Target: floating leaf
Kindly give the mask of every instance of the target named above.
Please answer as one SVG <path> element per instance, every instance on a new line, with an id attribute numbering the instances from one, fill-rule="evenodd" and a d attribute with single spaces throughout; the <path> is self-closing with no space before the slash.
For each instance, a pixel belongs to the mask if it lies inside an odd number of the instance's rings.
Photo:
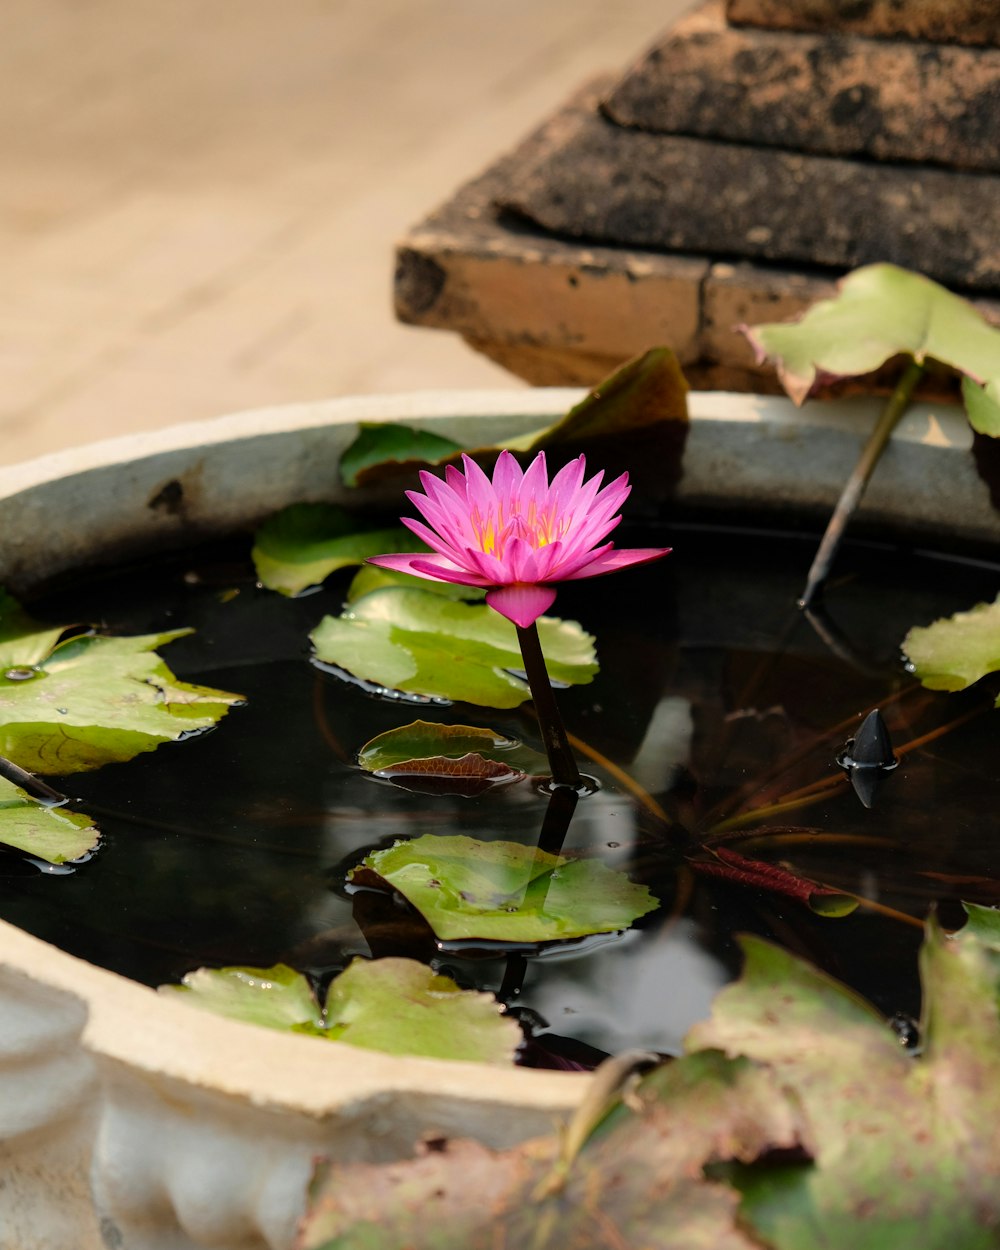
<path id="1" fill-rule="evenodd" d="M 937 621 L 926 627 L 913 627 L 903 641 L 903 650 L 913 666 L 914 672 L 924 686 L 933 690 L 958 691 L 966 688 L 990 673 L 1000 671 L 1000 596 L 991 604 L 980 604 L 971 609 Z"/>
<path id="2" fill-rule="evenodd" d="M 200 968 L 185 975 L 180 986 L 166 985 L 159 987 L 159 992 L 165 996 L 182 995 L 192 1004 L 221 1015 L 272 1029 L 302 1031 L 321 1034 L 323 1029 L 323 1014 L 305 976 L 285 965 L 280 964 L 267 969 L 246 967 Z"/>
<path id="3" fill-rule="evenodd" d="M 571 860 L 516 843 L 502 841 L 484 842 L 462 835 L 426 835 L 371 854 L 349 876 L 350 881 L 366 884 L 376 877 L 399 892 L 422 914 L 440 941 L 478 939 L 508 943 L 530 943 L 569 939 L 627 929 L 637 918 L 655 909 L 658 903 L 646 887 L 631 882 L 627 876 L 593 859 Z"/>
<path id="4" fill-rule="evenodd" d="M 318 659 L 341 668 L 363 680 L 405 692 L 502 708 L 515 707 L 530 697 L 526 682 L 508 670 L 521 670 L 522 660 L 514 625 L 485 605 L 450 601 L 429 591 L 390 588 L 371 593 L 347 608 L 339 617 L 325 617 L 311 636 Z M 598 672 L 592 640 L 576 623 L 543 617 L 538 620 L 539 635 L 551 679 L 570 684 L 586 684 Z"/>
<path id="5" fill-rule="evenodd" d="M 99 831 L 90 818 L 65 807 L 36 801 L 6 779 L 0 777 L 0 843 L 52 864 L 60 864 L 79 859 L 94 849 L 99 840 Z"/>
<path id="6" fill-rule="evenodd" d="M 65 631 L 65 626 L 47 626 L 35 621 L 5 589 L 0 588 L 0 676 L 9 668 L 31 667 L 49 655 L 58 640 Z"/>
<path id="7" fill-rule="evenodd" d="M 758 325 L 744 330 L 760 360 L 771 359 L 776 365 L 783 385 L 795 402 L 800 404 L 811 392 L 820 374 L 830 378 L 854 377 L 872 372 L 900 353 L 911 355 L 919 364 L 931 358 L 965 375 L 963 391 L 970 420 L 979 433 L 1000 435 L 1000 331 L 989 326 L 973 306 L 925 277 L 885 263 L 857 269 L 841 282 L 836 297 L 817 303 L 796 322 Z"/>
<path id="8" fill-rule="evenodd" d="M 371 564 L 364 564 L 350 582 L 346 595 L 346 602 L 350 604 L 377 590 L 389 588 L 406 588 L 432 592 L 446 598 L 469 601 L 479 601 L 485 597 L 485 589 L 447 582 L 430 580 L 399 571 L 387 569 Z M 417 540 L 407 531 L 408 536 L 414 545 L 396 550 L 413 550 Z"/>
<path id="9" fill-rule="evenodd" d="M 704 875 L 717 876 L 744 886 L 754 887 L 795 899 L 818 913 L 832 918 L 849 915 L 859 906 L 858 901 L 831 888 L 817 883 L 784 866 L 749 858 L 720 845 L 707 845 L 700 854 L 689 859 L 690 868 Z"/>
<path id="10" fill-rule="evenodd" d="M 128 759 L 191 732 L 214 725 L 241 696 L 178 681 L 154 649 L 192 632 L 185 629 L 152 635 L 118 638 L 85 635 L 67 639 L 15 677 L 10 669 L 0 679 L 0 753 L 31 772 L 65 774 Z"/>
<path id="11" fill-rule="evenodd" d="M 366 485 L 405 470 L 426 469 L 458 460 L 463 449 L 477 459 L 493 460 L 504 446 L 514 452 L 533 453 L 542 449 L 564 447 L 591 453 L 613 475 L 628 466 L 642 477 L 644 466 L 636 451 L 656 451 L 654 467 L 659 482 L 676 479 L 687 426 L 687 384 L 673 351 L 659 346 L 624 364 L 565 416 L 544 427 L 490 446 L 472 443 L 464 446 L 410 427 L 387 424 L 361 424 L 358 436 L 341 458 L 341 473 L 346 486 Z M 617 463 L 627 439 L 629 466 Z"/>
<path id="12" fill-rule="evenodd" d="M 918 1058 L 903 1049 L 879 1014 L 855 994 L 803 961 L 758 939 L 744 940 L 747 962 L 742 978 L 717 996 L 711 1020 L 693 1030 L 687 1056 L 655 1070 L 628 1099 L 601 1119 L 564 1176 L 558 1167 L 559 1139 L 538 1139 L 493 1155 L 472 1143 L 448 1141 L 423 1158 L 387 1166 L 330 1164 L 319 1168 L 298 1250 L 372 1244 L 383 1250 L 476 1250 L 525 1245 L 537 1250 L 589 1250 L 598 1245 L 723 1250 L 809 1250 L 847 1246 L 860 1250 L 915 1246 L 923 1250 L 993 1250 L 1000 1234 L 1000 1157 L 996 1149 L 1000 1098 L 1000 1020 L 997 1008 L 1000 956 L 995 938 L 985 943 L 968 929 L 952 940 L 930 925 L 921 960 L 925 996 L 924 1051 Z M 367 1244 L 374 1194 L 379 1240 Z M 468 1201 L 470 1166 L 480 1210 Z"/>
<path id="13" fill-rule="evenodd" d="M 422 790 L 428 780 L 439 780 L 438 791 L 475 795 L 495 784 L 522 779 L 526 774 L 547 775 L 549 767 L 545 756 L 493 730 L 461 725 L 445 725 L 420 720 L 386 732 L 370 740 L 359 752 L 358 763 L 364 770 Z"/>
<path id="14" fill-rule="evenodd" d="M 521 1031 L 515 1020 L 506 1018 L 492 994 L 460 990 L 454 981 L 410 959 L 390 958 L 371 961 L 357 958 L 331 984 L 322 1011 L 305 977 L 282 964 L 267 970 L 248 968 L 200 969 L 185 976 L 181 986 L 160 986 L 162 994 L 182 994 L 193 1004 L 236 1019 L 274 1029 L 304 1032 L 359 1047 L 391 1053 L 502 1064 L 510 1063 L 521 1040 Z"/>
<path id="15" fill-rule="evenodd" d="M 390 466 L 397 472 L 436 465 L 461 453 L 462 445 L 452 440 L 430 432 L 394 423 L 360 423 L 358 435 L 342 455 L 340 463 L 341 474 L 345 485 L 352 487 L 366 484 L 373 476 L 372 469 L 382 470 L 377 476 L 383 476 L 386 466 Z"/>
<path id="16" fill-rule="evenodd" d="M 318 503 L 293 504 L 267 520 L 256 533 L 252 555 L 258 578 L 263 585 L 286 595 L 294 595 L 311 586 L 320 584 L 333 572 L 341 568 L 361 564 L 370 556 L 392 551 L 424 551 L 425 547 L 410 531 L 398 526 L 373 530 L 359 529 L 359 519 L 341 507 Z"/>
<path id="17" fill-rule="evenodd" d="M 1000 909 L 968 903 L 964 905 L 968 918 L 966 926 L 956 935 L 959 941 L 973 937 L 994 952 L 1000 953 Z"/>

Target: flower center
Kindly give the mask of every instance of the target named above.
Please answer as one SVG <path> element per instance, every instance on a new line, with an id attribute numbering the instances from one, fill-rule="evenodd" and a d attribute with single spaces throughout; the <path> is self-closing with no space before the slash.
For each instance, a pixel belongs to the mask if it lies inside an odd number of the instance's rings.
<path id="1" fill-rule="evenodd" d="M 504 506 L 500 504 L 485 515 L 476 508 L 470 516 L 470 522 L 481 552 L 503 560 L 508 541 L 516 536 L 537 550 L 562 538 L 567 527 L 566 519 L 555 517 L 554 507 L 550 506 L 540 509 L 535 501 L 531 501 L 524 513 L 516 512 L 509 517 L 505 516 Z"/>

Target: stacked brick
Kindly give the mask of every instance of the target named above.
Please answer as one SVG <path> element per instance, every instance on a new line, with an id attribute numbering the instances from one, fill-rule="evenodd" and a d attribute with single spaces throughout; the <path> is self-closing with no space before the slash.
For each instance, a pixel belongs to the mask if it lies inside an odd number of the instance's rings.
<path id="1" fill-rule="evenodd" d="M 396 305 L 403 320 L 452 328 L 532 382 L 592 382 L 618 360 L 664 337 L 674 345 L 699 384 L 759 389 L 764 380 L 731 325 L 790 315 L 831 288 L 836 276 L 863 263 L 891 260 L 979 298 L 993 320 L 1000 288 L 1000 3 L 983 0 L 712 0 L 678 23 L 620 82 L 587 88 L 525 143 L 414 232 L 401 251 Z"/>

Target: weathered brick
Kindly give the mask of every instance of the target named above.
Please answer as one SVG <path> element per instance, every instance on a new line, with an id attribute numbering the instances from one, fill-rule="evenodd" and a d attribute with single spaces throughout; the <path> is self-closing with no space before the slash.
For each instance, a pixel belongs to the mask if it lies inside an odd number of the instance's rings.
<path id="1" fill-rule="evenodd" d="M 840 271 L 875 261 L 889 261 L 921 271 L 951 286 L 1000 291 L 1000 177 L 805 154 L 695 138 L 646 133 L 616 126 L 583 104 L 575 103 L 551 120 L 534 161 L 514 172 L 500 200 L 501 206 L 560 236 L 623 247 L 824 266 Z"/>
<path id="2" fill-rule="evenodd" d="M 898 37 L 983 46 L 1000 46 L 1000 7 L 995 0 L 727 0 L 727 14 L 729 22 L 800 31 L 844 31 L 874 37 Z"/>
<path id="3" fill-rule="evenodd" d="M 614 89 L 604 102 L 604 113 L 618 124 L 653 132 L 676 133 L 825 154 L 932 163 L 988 171 L 1000 171 L 1000 50 L 830 35 L 802 34 L 726 26 L 721 0 L 715 0 L 679 23 Z"/>

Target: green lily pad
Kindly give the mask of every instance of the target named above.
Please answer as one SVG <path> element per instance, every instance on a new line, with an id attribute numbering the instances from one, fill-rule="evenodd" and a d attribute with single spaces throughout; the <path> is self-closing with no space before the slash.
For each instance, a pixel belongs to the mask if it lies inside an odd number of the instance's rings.
<path id="1" fill-rule="evenodd" d="M 446 598 L 465 601 L 480 601 L 485 597 L 486 589 L 442 581 L 436 581 L 418 577 L 401 571 L 383 568 L 372 564 L 365 564 L 358 571 L 349 585 L 345 599 L 346 603 L 351 604 L 368 594 L 387 588 L 406 588 L 435 593 Z M 415 537 L 406 531 L 413 545 L 396 548 L 400 551 L 413 551 L 418 543 Z"/>
<path id="2" fill-rule="evenodd" d="M 937 621 L 926 627 L 915 627 L 909 631 L 902 645 L 916 675 L 923 685 L 932 690 L 958 691 L 966 688 L 990 673 L 1000 671 L 1000 596 L 993 604 L 982 603 L 971 609 Z"/>
<path id="3" fill-rule="evenodd" d="M 657 908 L 658 902 L 646 887 L 631 882 L 627 876 L 593 859 L 572 860 L 519 844 L 502 841 L 484 842 L 462 835 L 426 835 L 371 854 L 348 876 L 352 882 L 370 885 L 375 878 L 401 893 L 421 914 L 441 941 L 476 939 L 509 943 L 530 943 L 562 940 L 627 929 L 636 919 Z"/>
<path id="4" fill-rule="evenodd" d="M 360 423 L 358 435 L 342 455 L 340 468 L 344 484 L 353 487 L 365 484 L 372 476 L 372 470 L 378 466 L 381 477 L 388 466 L 396 472 L 438 464 L 461 453 L 463 445 L 434 433 L 395 423 Z"/>
<path id="5" fill-rule="evenodd" d="M 49 654 L 67 626 L 46 626 L 34 620 L 4 588 L 0 588 L 0 677 L 7 669 L 33 666 Z"/>
<path id="6" fill-rule="evenodd" d="M 41 656 L 37 631 L 28 635 L 36 662 L 0 673 L 0 753 L 31 772 L 62 774 L 100 767 L 106 763 L 126 760 L 193 731 L 213 726 L 241 696 L 178 681 L 154 649 L 192 632 L 185 629 L 151 635 L 117 638 L 88 635 L 71 637 Z"/>
<path id="7" fill-rule="evenodd" d="M 693 1030 L 685 1057 L 655 1069 L 624 1103 L 598 1071 L 586 1101 L 590 1131 L 579 1154 L 568 1160 L 564 1144 L 575 1131 L 494 1153 L 474 1143 L 453 1140 L 421 1158 L 384 1165 L 330 1163 L 319 1166 L 297 1250 L 374 1245 L 386 1250 L 484 1250 L 529 1244 L 535 1250 L 590 1250 L 597 1245 L 720 1250 L 881 1250 L 911 1246 L 926 1250 L 993 1250 L 1000 1236 L 1000 1159 L 996 1147 L 1000 1107 L 1000 954 L 996 937 L 979 938 L 970 911 L 970 925 L 953 939 L 930 924 L 920 960 L 924 990 L 923 1053 L 905 1052 L 884 1020 L 862 999 L 809 964 L 759 939 L 744 939 L 747 962 L 741 979 L 717 996 L 711 1019 Z M 379 1241 L 367 1243 L 373 1206 L 378 1210 Z M 467 1200 L 472 1176 L 478 1206 Z"/>
<path id="8" fill-rule="evenodd" d="M 398 526 L 373 530 L 358 529 L 364 523 L 343 508 L 320 503 L 293 504 L 267 520 L 256 533 L 252 555 L 258 578 L 265 587 L 287 595 L 295 595 L 311 586 L 321 584 L 333 571 L 362 563 L 370 556 L 393 552 L 424 551 L 425 547 L 409 530 Z"/>
<path id="9" fill-rule="evenodd" d="M 744 330 L 760 358 L 773 360 L 787 393 L 799 404 L 808 396 L 820 374 L 834 379 L 871 373 L 896 355 L 908 354 L 918 361 L 935 360 L 965 375 L 963 390 L 968 416 L 975 430 L 993 436 L 1000 435 L 1000 331 L 989 326 L 972 305 L 925 277 L 886 263 L 858 268 L 841 282 L 837 296 L 814 305 L 797 322 L 763 324 Z"/>
<path id="10" fill-rule="evenodd" d="M 436 777 L 449 782 L 481 780 L 491 785 L 501 780 L 517 780 L 528 774 L 543 776 L 550 772 L 547 757 L 493 730 L 462 725 L 445 725 L 419 720 L 376 736 L 361 748 L 357 759 L 361 768 L 374 774 L 395 779 L 411 777 Z"/>
<path id="11" fill-rule="evenodd" d="M 410 693 L 500 708 L 515 708 L 530 697 L 526 681 L 508 671 L 523 669 L 515 627 L 486 605 L 450 601 L 429 591 L 389 588 L 371 593 L 348 607 L 339 617 L 324 617 L 311 636 L 317 658 L 369 682 Z M 538 622 L 539 636 L 551 679 L 570 684 L 587 684 L 598 671 L 592 639 L 577 623 L 542 617 Z"/>
<path id="12" fill-rule="evenodd" d="M 658 480 L 677 475 L 683 438 L 675 449 L 675 427 L 687 430 L 687 384 L 673 351 L 667 347 L 657 347 L 626 363 L 596 387 L 566 415 L 543 427 L 494 445 L 460 444 L 409 427 L 389 424 L 362 424 L 354 442 L 343 452 L 340 471 L 346 486 L 367 485 L 398 474 L 458 462 L 463 450 L 474 457 L 492 461 L 503 447 L 515 452 L 533 453 L 539 450 L 560 447 L 601 452 L 600 462 L 612 476 L 626 466 L 641 477 L 644 467 L 639 451 L 656 452 L 654 466 Z M 618 465 L 618 454 L 625 441 L 629 446 L 628 465 Z M 653 433 L 663 436 L 649 444 L 648 436 Z"/>
<path id="13" fill-rule="evenodd" d="M 77 860 L 92 851 L 99 843 L 99 831 L 90 818 L 65 807 L 38 802 L 4 778 L 0 778 L 0 843 L 55 865 Z"/>
<path id="14" fill-rule="evenodd" d="M 320 1007 L 305 977 L 282 964 L 270 969 L 236 968 L 200 969 L 185 976 L 181 986 L 160 986 L 161 995 L 184 995 L 192 1004 L 232 1018 L 274 1029 L 305 1033 L 363 1048 L 390 1053 L 501 1064 L 511 1063 L 522 1036 L 517 1022 L 504 1016 L 492 994 L 460 990 L 453 980 L 409 959 L 390 958 L 371 961 L 357 958 L 330 985 L 324 1007 Z"/>

